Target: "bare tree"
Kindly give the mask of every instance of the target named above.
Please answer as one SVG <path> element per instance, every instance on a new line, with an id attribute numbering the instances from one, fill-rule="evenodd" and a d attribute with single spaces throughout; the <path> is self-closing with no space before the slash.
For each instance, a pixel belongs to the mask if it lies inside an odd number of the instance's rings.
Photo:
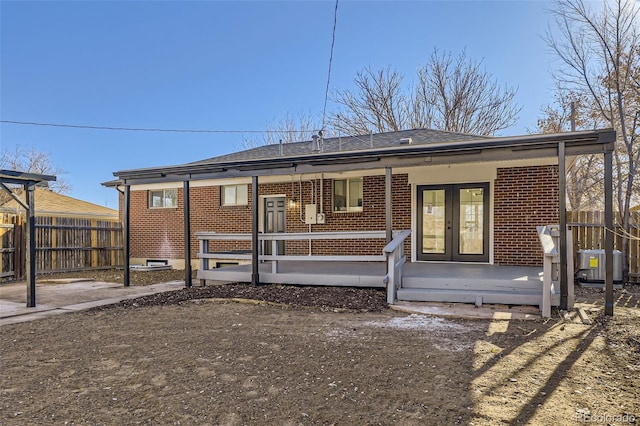
<path id="1" fill-rule="evenodd" d="M 584 130 L 602 127 L 602 120 L 589 103 L 589 99 L 581 93 L 570 92 L 557 86 L 554 103 L 541 108 L 542 117 L 538 119 L 536 133 L 558 133 L 573 130 Z M 571 210 L 579 210 L 587 206 L 591 209 L 598 209 L 603 208 L 603 160 L 601 155 L 582 155 L 575 158 L 567 170 L 566 183 L 567 199 Z"/>
<path id="2" fill-rule="evenodd" d="M 354 82 L 356 86 L 356 93 L 349 90 L 335 92 L 334 101 L 344 107 L 342 111 L 330 114 L 329 122 L 336 131 L 352 135 L 360 135 L 375 132 L 398 131 L 409 127 L 408 116 L 409 98 L 403 91 L 402 85 L 403 77 L 400 73 L 388 67 L 381 70 L 373 70 L 369 67 L 357 72 Z"/>
<path id="3" fill-rule="evenodd" d="M 515 125 L 521 108 L 514 105 L 515 89 L 507 87 L 500 88 L 487 72 L 481 68 L 481 63 L 470 60 L 464 51 L 454 60 L 450 54 L 441 54 L 434 50 L 428 63 L 418 71 L 419 82 L 416 93 L 416 98 L 425 110 L 420 112 L 427 117 L 432 127 L 442 130 L 482 135 L 492 135 L 499 131 Z"/>
<path id="4" fill-rule="evenodd" d="M 616 0 L 602 2 L 602 9 L 594 12 L 583 0 L 556 0 L 552 12 L 558 32 L 547 32 L 546 40 L 560 60 L 562 67 L 554 75 L 560 87 L 581 94 L 589 99 L 589 104 L 593 106 L 593 112 L 601 118 L 606 125 L 617 130 L 616 148 L 614 152 L 615 170 L 615 184 L 614 195 L 626 233 L 630 228 L 630 209 L 634 194 L 640 152 L 638 141 L 640 130 L 640 91 L 638 83 L 640 79 L 640 32 L 638 20 L 640 3 L 632 0 Z M 624 238 L 622 250 L 628 253 L 628 240 Z"/>
<path id="5" fill-rule="evenodd" d="M 239 148 L 244 150 L 258 147 L 264 145 L 276 144 L 281 142 L 286 143 L 296 142 L 310 140 L 313 134 L 320 130 L 320 125 L 316 119 L 310 114 L 301 112 L 295 117 L 287 113 L 279 121 L 275 121 L 267 126 L 267 131 L 262 134 L 260 138 L 256 137 L 252 137 L 244 138 Z"/>
<path id="6" fill-rule="evenodd" d="M 470 60 L 464 52 L 454 60 L 450 54 L 441 54 L 434 50 L 428 63 L 417 70 L 417 83 L 407 87 L 403 86 L 403 75 L 389 67 L 381 70 L 374 70 L 369 67 L 357 73 L 354 82 L 357 90 L 336 91 L 332 99 L 342 107 L 330 115 L 329 121 L 334 130 L 353 135 L 425 127 L 448 131 L 486 135 L 492 135 L 515 124 L 520 108 L 514 105 L 515 89 L 499 87 L 489 74 L 481 68 L 481 64 Z"/>
<path id="7" fill-rule="evenodd" d="M 36 150 L 35 148 L 25 149 L 17 145 L 13 151 L 3 150 L 0 156 L 0 169 L 6 169 L 39 174 L 52 175 L 56 176 L 56 181 L 43 183 L 43 185 L 52 191 L 59 193 L 66 193 L 70 192 L 71 188 L 70 184 L 60 176 L 64 171 L 53 164 L 50 154 Z"/>

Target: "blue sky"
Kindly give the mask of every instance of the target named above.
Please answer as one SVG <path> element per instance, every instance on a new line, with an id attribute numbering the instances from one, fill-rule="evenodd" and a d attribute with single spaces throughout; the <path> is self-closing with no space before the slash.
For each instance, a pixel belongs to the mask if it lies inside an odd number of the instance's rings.
<path id="1" fill-rule="evenodd" d="M 322 115 L 333 24 L 335 1 L 232 1 L 104 1 L 0 1 L 0 116 L 2 120 L 117 127 L 224 130 L 260 130 L 287 114 Z M 552 101 L 553 83 L 550 75 L 555 59 L 542 38 L 549 23 L 549 1 L 427 1 L 395 2 L 339 1 L 330 90 L 352 89 L 355 73 L 365 67 L 381 68 L 389 65 L 405 75 L 407 83 L 414 79 L 416 68 L 425 64 L 434 48 L 457 56 L 464 50 L 471 59 L 482 62 L 484 67 L 500 84 L 518 88 L 517 103 L 523 107 L 518 124 L 500 135 L 524 134 L 534 129 L 542 107 Z M 239 150 L 244 134 L 130 132 L 31 126 L 0 123 L 0 149 L 14 150 L 15 145 L 48 153 L 54 165 L 66 172 L 61 176 L 72 185 L 71 196 L 117 209 L 117 192 L 100 186 L 118 170 L 185 163 Z"/>

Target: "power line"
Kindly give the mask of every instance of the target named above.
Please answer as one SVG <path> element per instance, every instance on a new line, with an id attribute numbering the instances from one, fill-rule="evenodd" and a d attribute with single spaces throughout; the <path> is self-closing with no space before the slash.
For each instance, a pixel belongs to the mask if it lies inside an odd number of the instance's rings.
<path id="1" fill-rule="evenodd" d="M 335 4 L 334 15 L 333 29 L 332 34 L 332 39 L 330 53 L 327 82 L 326 86 L 324 103 L 322 121 L 322 130 L 324 130 L 325 124 L 326 113 L 326 109 L 330 84 L 330 79 L 332 63 L 335 39 L 337 20 L 338 0 L 336 0 Z"/>
<path id="2" fill-rule="evenodd" d="M 312 132 L 312 130 L 227 130 L 219 129 L 215 130 L 205 129 L 201 130 L 197 129 L 173 129 L 151 128 L 140 128 L 118 127 L 69 124 L 33 122 L 6 120 L 0 120 L 0 123 L 23 125 L 56 127 L 82 129 L 106 130 L 115 131 L 129 131 L 152 132 L 164 132 L 187 133 L 265 133 L 303 133 Z"/>

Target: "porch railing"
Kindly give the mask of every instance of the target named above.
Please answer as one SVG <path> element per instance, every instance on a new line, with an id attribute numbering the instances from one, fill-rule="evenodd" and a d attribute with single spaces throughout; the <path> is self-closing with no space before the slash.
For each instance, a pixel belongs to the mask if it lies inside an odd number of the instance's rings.
<path id="1" fill-rule="evenodd" d="M 411 232 L 410 230 L 399 231 L 392 241 L 383 248 L 387 262 L 387 274 L 384 279 L 387 289 L 387 303 L 392 304 L 395 302 L 397 291 L 401 286 L 404 273 L 404 266 L 406 262 L 406 257 L 404 251 L 404 242 L 406 238 L 408 238 Z"/>
<path id="2" fill-rule="evenodd" d="M 560 268 L 559 264 L 560 260 L 560 230 L 559 225 L 537 226 L 537 231 L 544 255 L 543 262 L 542 303 L 540 307 L 543 317 L 551 317 L 551 299 L 552 295 L 561 291 L 560 286 Z M 567 308 L 572 310 L 575 300 L 573 273 L 574 269 L 573 256 L 573 240 L 571 232 L 567 232 L 566 236 L 567 240 L 567 269 L 568 273 L 567 294 Z"/>
<path id="3" fill-rule="evenodd" d="M 278 253 L 278 241 L 300 241 L 366 239 L 385 239 L 385 231 L 361 231 L 359 232 L 323 232 L 301 233 L 259 233 L 258 238 L 260 248 L 263 241 L 271 241 L 271 254 L 259 254 L 259 261 L 272 261 L 272 272 L 277 274 L 279 261 L 383 261 L 387 258 L 383 255 L 287 255 Z M 210 241 L 251 241 L 251 234 L 227 234 L 212 232 L 196 232 L 195 236 L 199 241 L 199 251 L 198 256 L 201 260 L 201 269 L 205 270 L 209 269 L 209 259 L 251 260 L 252 254 L 246 250 L 238 252 L 216 252 L 211 246 Z"/>
<path id="4" fill-rule="evenodd" d="M 389 303 L 394 303 L 397 290 L 401 285 L 406 257 L 404 251 L 404 242 L 411 232 L 410 230 L 393 232 L 393 240 L 384 247 L 381 255 L 287 255 L 278 253 L 278 242 L 283 241 L 345 240 L 361 240 L 382 239 L 386 238 L 386 231 L 332 232 L 294 233 L 259 233 L 258 238 L 260 248 L 263 241 L 271 241 L 271 254 L 259 254 L 258 261 L 271 261 L 271 273 L 277 274 L 279 261 L 314 261 L 337 262 L 387 262 L 386 275 L 382 279 L 387 288 L 387 299 Z M 199 251 L 198 256 L 201 263 L 200 270 L 205 271 L 210 269 L 210 260 L 252 260 L 252 254 L 246 250 L 232 252 L 215 250 L 214 241 L 251 241 L 251 234 L 227 234 L 212 232 L 196 232 L 195 236 L 199 241 Z"/>

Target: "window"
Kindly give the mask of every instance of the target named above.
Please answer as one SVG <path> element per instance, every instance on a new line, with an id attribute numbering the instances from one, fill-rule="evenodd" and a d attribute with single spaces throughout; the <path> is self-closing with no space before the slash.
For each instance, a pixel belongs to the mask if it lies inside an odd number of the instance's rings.
<path id="1" fill-rule="evenodd" d="M 333 212 L 358 212 L 362 211 L 363 187 L 363 182 L 362 178 L 355 178 L 355 179 L 333 180 Z"/>
<path id="2" fill-rule="evenodd" d="M 221 203 L 223 206 L 238 205 L 248 205 L 248 184 L 241 184 L 239 185 L 229 185 L 221 187 Z"/>
<path id="3" fill-rule="evenodd" d="M 149 208 L 173 208 L 177 207 L 177 189 L 164 189 L 158 190 L 149 191 Z"/>

